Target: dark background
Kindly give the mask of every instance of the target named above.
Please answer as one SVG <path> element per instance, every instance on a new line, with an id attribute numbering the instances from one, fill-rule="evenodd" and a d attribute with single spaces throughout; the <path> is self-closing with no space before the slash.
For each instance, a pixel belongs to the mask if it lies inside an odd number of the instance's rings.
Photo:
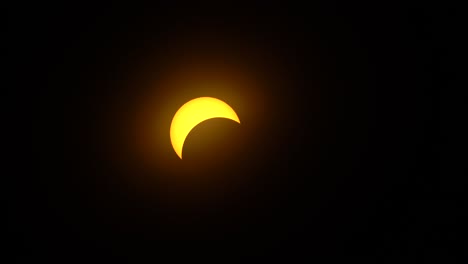
<path id="1" fill-rule="evenodd" d="M 401 259 L 428 260 L 440 259 L 447 264 L 461 256 L 463 245 L 458 227 L 463 209 L 458 171 L 449 167 L 442 157 L 441 102 L 443 95 L 439 89 L 447 84 L 450 73 L 445 67 L 449 40 L 442 23 L 450 12 L 437 6 L 412 5 L 395 2 L 385 4 L 323 1 L 300 6 L 274 4 L 136 5 L 37 4 L 12 7 L 8 10 L 11 49 L 13 76 L 21 102 L 12 108 L 15 122 L 26 126 L 21 142 L 33 147 L 33 152 L 13 151 L 21 160 L 14 171 L 13 187 L 7 193 L 7 214 L 10 251 L 19 262 L 43 260 L 47 262 L 139 262 L 144 260 L 213 258 L 221 262 L 248 256 L 289 261 L 344 258 L 350 260 L 394 263 Z M 263 120 L 249 119 L 249 112 L 233 104 L 243 122 L 240 126 L 224 120 L 207 123 L 193 130 L 184 151 L 188 161 L 181 163 L 176 157 L 168 162 L 184 168 L 171 172 L 153 167 L 139 168 L 133 160 L 124 165 L 108 156 L 131 157 L 123 147 L 103 152 L 102 142 L 125 141 L 126 134 L 117 132 L 132 119 L 134 109 L 149 88 L 135 84 L 136 72 L 164 71 L 167 47 L 175 46 L 177 38 L 188 47 L 200 32 L 211 39 L 219 58 L 234 57 L 267 80 L 262 87 L 242 90 L 264 98 L 267 103 L 262 109 L 250 106 Z M 164 187 L 153 182 L 133 183 L 130 179 L 176 177 L 185 174 L 213 179 L 244 179 L 240 183 L 211 181 L 211 185 L 194 183 L 190 190 L 177 189 L 175 199 L 162 195 Z M 220 132 L 210 140 L 217 147 L 200 156 L 196 153 L 203 148 L 197 137 L 214 130 Z M 163 103 L 169 95 L 181 93 L 165 87 L 153 87 L 158 102 Z M 220 165 L 210 166 L 210 155 L 232 151 Z M 221 150 L 225 141 L 244 142 L 250 142 L 237 149 L 232 144 Z M 184 99 L 200 96 L 220 96 L 192 91 Z"/>

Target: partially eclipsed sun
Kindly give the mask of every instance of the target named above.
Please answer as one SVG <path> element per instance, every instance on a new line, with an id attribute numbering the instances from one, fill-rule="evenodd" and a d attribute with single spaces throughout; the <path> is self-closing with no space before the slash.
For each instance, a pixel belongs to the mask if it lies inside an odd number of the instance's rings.
<path id="1" fill-rule="evenodd" d="M 173 118 L 170 129 L 170 136 L 172 145 L 178 156 L 182 159 L 182 151 L 184 142 L 190 131 L 200 123 L 208 119 L 215 118 L 226 118 L 240 123 L 240 120 L 234 110 L 227 104 L 219 99 L 208 97 L 201 97 L 192 100 L 186 103 L 178 110 Z"/>

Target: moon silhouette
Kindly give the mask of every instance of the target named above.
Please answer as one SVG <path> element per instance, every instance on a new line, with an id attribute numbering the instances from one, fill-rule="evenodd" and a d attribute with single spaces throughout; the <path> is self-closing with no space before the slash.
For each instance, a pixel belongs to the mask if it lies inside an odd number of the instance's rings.
<path id="1" fill-rule="evenodd" d="M 189 101 L 179 108 L 179 109 L 173 117 L 170 129 L 170 137 L 172 145 L 177 155 L 182 159 L 182 151 L 185 140 L 191 130 L 200 123 L 208 119 L 215 118 L 226 118 L 234 121 L 240 124 L 240 121 L 235 111 L 226 103 L 218 99 L 210 97 L 201 97 Z"/>

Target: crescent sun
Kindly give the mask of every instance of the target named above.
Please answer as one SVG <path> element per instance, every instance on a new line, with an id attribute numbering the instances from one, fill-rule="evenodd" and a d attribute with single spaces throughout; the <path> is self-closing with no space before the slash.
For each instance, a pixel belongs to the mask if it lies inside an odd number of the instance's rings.
<path id="1" fill-rule="evenodd" d="M 173 117 L 170 129 L 170 137 L 172 145 L 177 155 L 182 159 L 182 151 L 185 140 L 191 130 L 196 126 L 207 119 L 216 118 L 226 118 L 234 121 L 240 124 L 240 121 L 235 111 L 226 103 L 218 99 L 210 97 L 201 97 L 191 100 L 183 105 L 182 105 Z"/>

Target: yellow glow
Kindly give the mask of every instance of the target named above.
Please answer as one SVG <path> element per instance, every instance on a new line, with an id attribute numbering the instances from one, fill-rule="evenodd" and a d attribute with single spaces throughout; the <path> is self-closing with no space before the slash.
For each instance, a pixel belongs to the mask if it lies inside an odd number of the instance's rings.
<path id="1" fill-rule="evenodd" d="M 182 151 L 184 142 L 190 131 L 200 123 L 208 119 L 215 118 L 227 118 L 240 123 L 240 120 L 234 110 L 227 104 L 219 99 L 208 97 L 201 97 L 192 100 L 186 103 L 178 110 L 173 118 L 170 129 L 170 136 L 172 145 L 178 156 L 182 159 Z"/>

